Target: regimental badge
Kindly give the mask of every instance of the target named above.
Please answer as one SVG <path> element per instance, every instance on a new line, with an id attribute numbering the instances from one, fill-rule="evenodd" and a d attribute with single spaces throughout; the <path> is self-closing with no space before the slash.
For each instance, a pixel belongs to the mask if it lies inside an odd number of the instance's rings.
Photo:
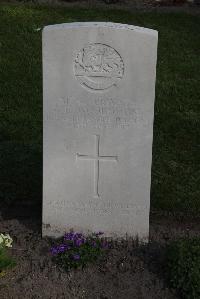
<path id="1" fill-rule="evenodd" d="M 113 48 L 107 45 L 99 43 L 93 43 L 95 44 L 90 44 L 85 47 L 76 55 L 74 63 L 74 72 L 76 77 L 81 84 L 86 87 L 92 90 L 105 90 L 117 84 L 118 81 L 122 79 L 124 72 L 124 64 L 122 58 L 118 52 Z"/>

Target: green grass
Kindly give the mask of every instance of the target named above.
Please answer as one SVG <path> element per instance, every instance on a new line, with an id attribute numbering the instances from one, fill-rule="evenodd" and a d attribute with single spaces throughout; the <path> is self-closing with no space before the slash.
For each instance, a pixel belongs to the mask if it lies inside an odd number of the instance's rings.
<path id="1" fill-rule="evenodd" d="M 167 246 L 166 257 L 166 265 L 165 269 L 166 277 L 169 282 L 171 287 L 175 288 L 179 293 L 183 299 L 196 299 L 200 298 L 200 238 L 194 237 L 196 238 L 186 238 L 177 240 L 172 242 Z"/>
<path id="2" fill-rule="evenodd" d="M 6 271 L 14 267 L 16 264 L 15 260 L 8 254 L 5 248 L 0 248 L 0 278 L 5 275 Z"/>
<path id="3" fill-rule="evenodd" d="M 159 13 L 153 12 L 134 13 L 118 10 L 96 10 L 24 6 L 0 5 L 0 120 L 0 166 L 1 170 L 0 181 L 0 201 L 12 202 L 17 199 L 26 199 L 38 201 L 42 200 L 41 192 L 42 180 L 42 69 L 41 46 L 41 31 L 34 30 L 49 24 L 78 21 L 109 21 L 133 24 L 159 30 L 158 64 L 157 73 L 153 157 L 151 203 L 152 209 L 185 212 L 196 214 L 200 212 L 200 170 L 199 166 L 200 158 L 200 58 L 200 17 L 183 13 Z"/>

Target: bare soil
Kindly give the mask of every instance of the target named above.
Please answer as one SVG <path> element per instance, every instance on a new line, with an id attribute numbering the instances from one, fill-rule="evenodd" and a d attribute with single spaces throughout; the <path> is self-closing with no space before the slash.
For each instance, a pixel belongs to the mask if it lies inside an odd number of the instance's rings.
<path id="1" fill-rule="evenodd" d="M 0 232 L 8 233 L 14 238 L 14 244 L 11 253 L 15 258 L 17 262 L 17 266 L 8 272 L 7 275 L 0 279 L 0 299 L 25 299 L 38 298 L 47 299 L 68 298 L 108 299 L 112 298 L 117 299 L 129 298 L 146 299 L 172 299 L 178 298 L 176 293 L 168 288 L 165 280 L 164 265 L 164 251 L 165 246 L 170 240 L 185 236 L 192 236 L 196 235 L 200 236 L 200 220 L 190 221 L 186 222 L 181 219 L 178 220 L 172 217 L 152 216 L 150 228 L 150 245 L 137 247 L 130 241 L 116 242 L 105 257 L 94 265 L 90 265 L 84 269 L 74 270 L 69 273 L 64 272 L 53 263 L 49 250 L 53 241 L 47 238 L 41 239 L 41 214 L 39 209 L 33 209 L 33 207 L 19 208 L 13 207 L 13 209 L 5 210 L 0 219 Z"/>

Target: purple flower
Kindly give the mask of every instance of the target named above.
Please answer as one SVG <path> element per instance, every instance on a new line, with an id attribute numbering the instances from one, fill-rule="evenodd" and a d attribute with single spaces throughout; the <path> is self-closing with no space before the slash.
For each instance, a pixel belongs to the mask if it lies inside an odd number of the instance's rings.
<path id="1" fill-rule="evenodd" d="M 72 232 L 68 232 L 70 233 L 66 233 L 64 236 L 64 241 L 70 243 L 71 247 L 72 246 L 80 247 L 83 243 L 84 244 L 86 240 L 85 239 L 82 233 Z"/>
<path id="2" fill-rule="evenodd" d="M 77 239 L 75 240 L 74 241 L 74 245 L 78 247 L 82 245 L 85 241 L 84 239 Z"/>
<path id="3" fill-rule="evenodd" d="M 51 250 L 51 254 L 53 255 L 57 255 L 57 254 L 65 252 L 65 251 L 70 249 L 70 246 L 66 244 L 60 244 L 60 245 L 52 247 Z"/>
<path id="4" fill-rule="evenodd" d="M 80 259 L 80 255 L 78 254 L 73 254 L 72 257 L 74 260 L 79 260 Z"/>
<path id="5" fill-rule="evenodd" d="M 104 248 L 109 248 L 109 245 L 107 241 L 105 240 L 104 239 L 101 243 L 101 247 Z"/>
<path id="6" fill-rule="evenodd" d="M 57 247 L 52 247 L 50 250 L 52 255 L 57 255 L 58 253 Z"/>
<path id="7" fill-rule="evenodd" d="M 66 233 L 64 236 L 64 240 L 67 241 L 72 241 L 78 239 L 83 238 L 83 234 L 81 233 L 73 232 L 69 232 L 71 233 Z"/>
<path id="8" fill-rule="evenodd" d="M 60 244 L 58 247 L 58 248 L 59 253 L 66 252 L 64 251 L 68 249 L 68 246 L 65 244 Z"/>
<path id="9" fill-rule="evenodd" d="M 96 247 L 97 245 L 98 244 L 94 241 L 92 241 L 92 245 L 91 243 L 92 247 Z"/>
<path id="10" fill-rule="evenodd" d="M 73 240 L 74 236 L 74 233 L 72 232 L 68 233 L 67 232 L 64 236 L 64 240 L 69 241 Z"/>

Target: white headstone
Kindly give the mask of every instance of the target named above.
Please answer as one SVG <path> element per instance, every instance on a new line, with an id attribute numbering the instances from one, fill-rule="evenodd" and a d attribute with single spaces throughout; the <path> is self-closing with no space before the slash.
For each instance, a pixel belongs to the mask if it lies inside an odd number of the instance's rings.
<path id="1" fill-rule="evenodd" d="M 59 236 L 71 229 L 84 232 L 104 231 L 105 236 L 115 237 L 138 236 L 141 241 L 148 241 L 149 226 L 150 192 L 154 102 L 157 52 L 157 31 L 123 24 L 105 23 L 77 23 L 54 25 L 45 27 L 43 33 L 43 73 L 44 95 L 44 165 L 43 188 L 43 236 Z"/>

